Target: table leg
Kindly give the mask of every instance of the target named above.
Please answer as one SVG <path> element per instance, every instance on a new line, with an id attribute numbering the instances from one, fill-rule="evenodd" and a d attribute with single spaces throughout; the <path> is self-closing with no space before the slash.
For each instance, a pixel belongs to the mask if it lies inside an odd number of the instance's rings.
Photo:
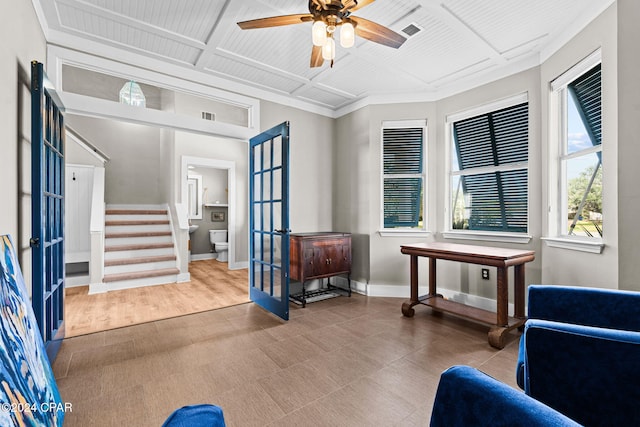
<path id="1" fill-rule="evenodd" d="M 412 307 L 417 304 L 419 304 L 418 287 L 418 256 L 414 255 L 410 255 L 410 300 L 402 304 L 402 312 L 404 316 L 408 317 L 412 317 L 415 313 L 415 311 Z"/>
<path id="2" fill-rule="evenodd" d="M 431 296 L 435 296 L 437 287 L 436 286 L 436 258 L 429 258 L 429 295 Z"/>
<path id="3" fill-rule="evenodd" d="M 508 276 L 506 267 L 498 267 L 497 270 L 497 326 L 501 326 L 504 327 L 508 326 Z"/>
<path id="4" fill-rule="evenodd" d="M 523 319 L 525 316 L 524 307 L 525 309 L 525 283 L 524 264 L 514 265 L 514 317 Z"/>
<path id="5" fill-rule="evenodd" d="M 497 306 L 496 325 L 491 327 L 488 336 L 488 340 L 491 346 L 500 349 L 504 348 L 505 344 L 505 334 L 510 330 L 508 322 L 508 272 L 506 267 L 497 267 Z"/>

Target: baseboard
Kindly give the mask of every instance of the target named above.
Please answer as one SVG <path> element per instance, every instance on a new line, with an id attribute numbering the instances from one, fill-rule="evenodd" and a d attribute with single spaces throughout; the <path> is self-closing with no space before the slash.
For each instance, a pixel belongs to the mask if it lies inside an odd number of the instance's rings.
<path id="1" fill-rule="evenodd" d="M 248 261 L 245 261 L 241 262 L 237 262 L 233 263 L 235 264 L 229 265 L 229 269 L 232 270 L 248 269 L 249 265 Z"/>
<path id="2" fill-rule="evenodd" d="M 108 285 L 105 283 L 90 283 L 89 285 L 89 289 L 88 293 L 89 295 L 101 293 L 104 293 L 108 291 Z"/>
<path id="3" fill-rule="evenodd" d="M 454 291 L 438 287 L 437 292 L 445 298 L 474 307 L 494 312 L 497 310 L 497 304 L 495 299 L 488 298 L 470 294 Z M 390 297 L 410 299 L 410 286 L 386 285 L 369 284 L 364 286 L 366 287 L 366 295 L 374 297 Z M 418 295 L 424 295 L 428 294 L 428 286 L 419 287 Z M 509 303 L 509 312 L 513 314 L 514 308 L 512 303 Z"/>
<path id="4" fill-rule="evenodd" d="M 177 275 L 177 281 L 178 283 L 189 282 L 190 280 L 190 273 L 186 272 L 188 273 L 181 273 Z"/>
<path id="5" fill-rule="evenodd" d="M 204 253 L 202 254 L 191 254 L 190 259 L 190 261 L 196 261 L 203 260 L 216 259 L 218 254 L 214 253 Z"/>

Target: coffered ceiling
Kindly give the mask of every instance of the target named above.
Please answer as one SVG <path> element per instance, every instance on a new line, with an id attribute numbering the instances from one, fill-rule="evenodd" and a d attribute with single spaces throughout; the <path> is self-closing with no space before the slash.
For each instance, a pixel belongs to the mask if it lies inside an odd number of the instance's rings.
<path id="1" fill-rule="evenodd" d="M 311 48 L 311 23 L 261 29 L 242 30 L 235 24 L 240 21 L 278 15 L 308 12 L 308 2 L 300 0 L 33 0 L 49 43 L 97 54 L 95 46 L 102 46 L 115 61 L 122 49 L 170 65 L 165 72 L 180 77 L 174 70 L 200 71 L 203 81 L 214 76 L 217 85 L 223 78 L 250 95 L 253 88 L 284 98 L 335 111 L 361 103 L 388 100 L 435 99 L 537 65 L 567 41 L 614 1 L 607 0 L 376 0 L 353 14 L 386 26 L 401 34 L 408 25 L 421 29 L 396 50 L 357 37 L 355 46 L 349 49 L 337 48 L 335 65 L 331 69 L 327 60 L 320 68 L 309 68 Z"/>

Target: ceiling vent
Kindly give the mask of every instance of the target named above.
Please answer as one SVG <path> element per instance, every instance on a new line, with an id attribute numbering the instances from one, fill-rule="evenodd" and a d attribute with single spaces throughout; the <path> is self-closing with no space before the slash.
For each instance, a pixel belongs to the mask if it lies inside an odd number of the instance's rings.
<path id="1" fill-rule="evenodd" d="M 412 37 L 416 35 L 418 33 L 422 31 L 422 27 L 419 26 L 415 23 L 411 23 L 406 27 L 402 29 L 402 32 L 408 36 L 408 37 Z"/>
<path id="2" fill-rule="evenodd" d="M 203 111 L 201 112 L 202 116 L 202 119 L 211 121 L 215 121 L 216 117 L 215 113 Z"/>

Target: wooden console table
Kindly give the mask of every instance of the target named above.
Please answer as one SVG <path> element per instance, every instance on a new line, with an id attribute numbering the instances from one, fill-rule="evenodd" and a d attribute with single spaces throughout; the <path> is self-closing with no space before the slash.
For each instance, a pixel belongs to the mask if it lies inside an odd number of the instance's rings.
<path id="1" fill-rule="evenodd" d="M 401 245 L 401 252 L 410 256 L 410 269 L 411 291 L 410 300 L 402 304 L 402 314 L 407 317 L 412 317 L 415 313 L 413 306 L 420 304 L 427 305 L 440 312 L 448 312 L 480 322 L 492 325 L 488 334 L 488 340 L 490 345 L 497 348 L 505 348 L 505 335 L 508 331 L 522 326 L 526 319 L 524 313 L 525 297 L 524 274 L 524 264 L 534 260 L 535 252 L 528 250 L 519 250 L 438 242 Z M 449 300 L 444 299 L 436 290 L 436 259 L 456 261 L 497 267 L 497 313 L 473 307 Z M 422 296 L 418 296 L 418 257 L 429 257 L 429 294 Z M 514 265 L 514 317 L 509 317 L 508 312 L 508 277 L 507 268 Z"/>

